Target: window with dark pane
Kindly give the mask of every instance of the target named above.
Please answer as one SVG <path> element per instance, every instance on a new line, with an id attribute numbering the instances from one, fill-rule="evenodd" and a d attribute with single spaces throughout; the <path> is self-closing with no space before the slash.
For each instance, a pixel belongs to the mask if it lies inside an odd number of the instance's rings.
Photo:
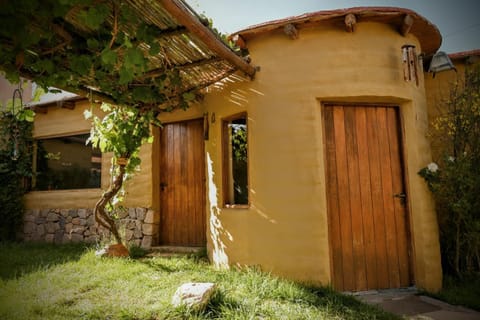
<path id="1" fill-rule="evenodd" d="M 36 165 L 34 169 L 35 175 L 33 181 L 33 190 L 60 190 L 73 189 L 100 188 L 101 176 L 101 152 L 90 145 L 85 144 L 90 134 L 83 134 L 53 138 L 36 140 Z"/>
<path id="2" fill-rule="evenodd" d="M 223 130 L 224 144 L 223 148 L 224 156 L 224 201 L 225 205 L 248 205 L 248 164 L 247 131 L 247 119 L 246 114 L 241 114 L 223 121 Z"/>

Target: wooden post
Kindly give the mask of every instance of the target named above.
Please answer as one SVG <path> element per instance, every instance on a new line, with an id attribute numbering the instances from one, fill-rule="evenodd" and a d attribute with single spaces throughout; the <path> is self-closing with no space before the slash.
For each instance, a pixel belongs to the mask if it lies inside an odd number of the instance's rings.
<path id="1" fill-rule="evenodd" d="M 72 110 L 75 108 L 76 104 L 74 101 L 57 101 L 57 106 L 67 109 Z"/>
<path id="2" fill-rule="evenodd" d="M 414 20 L 412 16 L 407 14 L 404 18 L 403 21 L 400 32 L 404 36 L 406 36 L 409 32 L 413 24 Z"/>
<path id="3" fill-rule="evenodd" d="M 294 24 L 288 24 L 284 26 L 284 32 L 289 38 L 293 40 L 298 39 L 298 31 Z"/>
<path id="4" fill-rule="evenodd" d="M 231 63 L 236 67 L 252 78 L 253 78 L 256 72 L 256 68 L 248 63 L 238 56 L 216 37 L 214 33 L 208 28 L 203 25 L 201 21 L 190 12 L 182 3 L 182 1 L 176 0 L 161 0 L 159 1 L 165 10 L 169 12 L 171 16 L 177 20 L 179 24 L 184 25 L 188 30 L 202 41 L 213 51 L 219 56 Z"/>
<path id="5" fill-rule="evenodd" d="M 48 110 L 46 106 L 34 106 L 29 109 L 32 109 L 35 113 L 46 114 L 47 114 Z"/>
<path id="6" fill-rule="evenodd" d="M 242 36 L 238 34 L 237 34 L 232 37 L 232 41 L 240 48 L 242 49 L 246 49 L 246 42 Z"/>
<path id="7" fill-rule="evenodd" d="M 355 28 L 356 20 L 356 16 L 353 14 L 350 13 L 346 15 L 344 20 L 347 32 L 354 32 Z"/>

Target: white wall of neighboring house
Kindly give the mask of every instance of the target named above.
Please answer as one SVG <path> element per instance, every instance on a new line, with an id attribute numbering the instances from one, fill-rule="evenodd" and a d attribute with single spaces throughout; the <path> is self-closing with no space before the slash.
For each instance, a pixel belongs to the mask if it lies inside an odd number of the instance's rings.
<path id="1" fill-rule="evenodd" d="M 61 92 L 57 93 L 53 93 L 49 92 L 41 95 L 39 101 L 33 101 L 35 96 L 36 91 L 41 88 L 35 83 L 29 80 L 22 79 L 21 89 L 23 89 L 22 96 L 22 101 L 24 105 L 33 106 L 38 105 L 42 105 L 52 103 L 58 101 L 67 100 L 71 98 L 77 97 L 77 95 L 66 91 L 61 90 Z M 6 78 L 0 75 L 0 109 L 3 110 L 6 108 L 8 102 L 11 101 L 15 89 L 19 88 L 19 84 L 13 84 L 9 82 Z"/>

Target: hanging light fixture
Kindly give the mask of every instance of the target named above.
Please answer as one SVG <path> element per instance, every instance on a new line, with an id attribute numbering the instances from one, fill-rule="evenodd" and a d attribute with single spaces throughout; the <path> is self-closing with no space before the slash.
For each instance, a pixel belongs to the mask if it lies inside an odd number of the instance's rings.
<path id="1" fill-rule="evenodd" d="M 23 106 L 22 90 L 21 85 L 22 87 L 22 83 L 20 80 L 18 88 L 14 90 L 12 100 L 12 118 L 13 122 L 11 131 L 11 135 L 13 142 L 13 147 L 11 159 L 15 161 L 18 160 L 19 156 L 19 144 L 18 140 L 20 132 L 19 130 L 18 121 L 17 115 L 15 109 L 15 105 L 16 99 L 19 99 L 20 103 L 20 108 L 24 107 Z"/>
<path id="2" fill-rule="evenodd" d="M 452 69 L 456 71 L 456 69 L 449 57 L 446 53 L 442 51 L 438 51 L 432 58 L 429 68 L 428 72 L 432 73 L 434 78 L 436 73 L 449 70 L 453 70 Z"/>

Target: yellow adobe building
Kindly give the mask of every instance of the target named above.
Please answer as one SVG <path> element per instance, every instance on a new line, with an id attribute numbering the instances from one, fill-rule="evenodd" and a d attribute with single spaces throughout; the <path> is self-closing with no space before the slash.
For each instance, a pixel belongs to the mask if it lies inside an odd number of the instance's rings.
<path id="1" fill-rule="evenodd" d="M 253 81 L 237 73 L 207 89 L 203 101 L 188 110 L 162 115 L 163 129 L 153 128 L 154 143 L 143 146 L 141 171 L 128 183 L 125 206 L 130 209 L 120 217 L 127 223 L 125 239 L 143 246 L 206 246 L 210 261 L 220 267 L 252 265 L 294 280 L 320 284 L 332 284 L 337 290 L 352 291 L 415 286 L 432 291 L 440 290 L 442 279 L 437 222 L 433 203 L 427 187 L 417 172 L 431 161 L 430 144 L 428 140 L 428 107 L 422 58 L 430 57 L 439 49 L 441 38 L 438 28 L 413 11 L 397 8 L 351 8 L 318 12 L 265 23 L 238 32 L 232 37 L 260 68 Z M 58 242 L 96 239 L 94 234 L 99 231 L 88 219 L 95 202 L 108 182 L 109 156 L 101 156 L 101 180 L 93 188 L 36 190 L 26 195 L 25 239 Z M 41 106 L 49 112 L 37 114 L 34 134 L 38 141 L 88 133 L 90 124 L 83 119 L 83 110 L 90 107 L 87 101 L 77 102 L 74 108 Z M 43 220 L 53 223 L 50 232 L 38 233 Z"/>

